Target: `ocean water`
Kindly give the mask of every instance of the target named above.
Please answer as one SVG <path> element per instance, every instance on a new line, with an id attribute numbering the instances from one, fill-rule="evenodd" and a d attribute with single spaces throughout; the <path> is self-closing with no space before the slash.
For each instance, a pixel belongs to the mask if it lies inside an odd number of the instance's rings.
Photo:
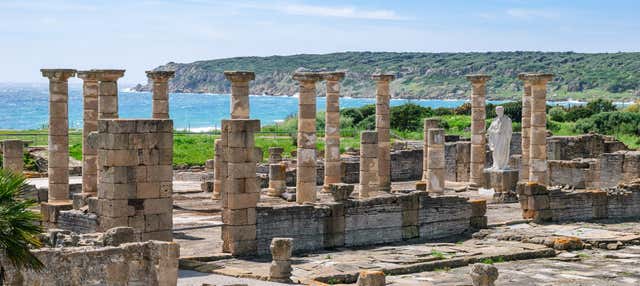
<path id="1" fill-rule="evenodd" d="M 0 129 L 39 129 L 45 127 L 48 121 L 48 85 L 0 84 Z M 170 98 L 170 116 L 174 121 L 174 128 L 195 131 L 204 131 L 220 127 L 220 119 L 229 118 L 230 95 L 220 94 L 205 94 L 171 93 Z M 297 113 L 298 98 L 294 96 L 264 96 L 256 95 L 250 97 L 251 118 L 260 119 L 262 125 L 272 124 L 289 116 Z M 151 94 L 147 92 L 130 92 L 123 90 L 119 92 L 119 114 L 121 118 L 151 118 Z M 82 128 L 82 91 L 80 86 L 69 86 L 69 122 L 70 128 Z M 401 105 L 409 102 L 428 107 L 457 107 L 468 101 L 462 100 L 423 100 L 391 99 L 391 106 Z M 374 98 L 348 98 L 340 98 L 340 107 L 357 107 L 376 102 Z M 319 97 L 317 101 L 317 107 L 319 111 L 325 109 L 325 97 Z"/>

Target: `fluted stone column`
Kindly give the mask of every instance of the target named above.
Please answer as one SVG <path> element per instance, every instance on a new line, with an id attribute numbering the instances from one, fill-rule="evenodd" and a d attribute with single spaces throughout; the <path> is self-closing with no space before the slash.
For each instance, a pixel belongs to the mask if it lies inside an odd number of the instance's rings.
<path id="1" fill-rule="evenodd" d="M 174 76 L 175 72 L 173 71 L 146 71 L 147 76 L 152 83 L 152 118 L 157 119 L 169 119 L 169 102 L 168 81 Z"/>
<path id="2" fill-rule="evenodd" d="M 95 195 L 97 191 L 97 145 L 89 143 L 89 133 L 98 131 L 98 91 L 99 87 L 98 78 L 98 72 L 92 71 L 79 71 L 77 76 L 83 80 L 83 127 L 82 150 L 82 192 L 86 194 Z"/>
<path id="3" fill-rule="evenodd" d="M 428 146 L 427 153 L 428 153 L 427 160 L 428 161 L 427 168 L 426 191 L 430 193 L 439 194 L 444 193 L 445 181 L 445 133 L 444 129 L 438 128 L 428 129 L 428 135 L 427 142 Z"/>
<path id="4" fill-rule="evenodd" d="M 231 81 L 231 102 L 230 106 L 231 114 L 231 119 L 248 119 L 250 114 L 249 105 L 249 81 L 254 80 L 255 76 L 254 72 L 246 71 L 225 71 L 224 74 L 227 80 Z"/>
<path id="5" fill-rule="evenodd" d="M 378 183 L 380 191 L 391 192 L 391 166 L 390 129 L 390 82 L 394 80 L 395 76 L 391 74 L 372 74 L 372 79 L 376 81 L 376 130 L 378 133 Z"/>
<path id="6" fill-rule="evenodd" d="M 377 187 L 377 183 L 376 179 L 378 170 L 377 166 L 378 146 L 378 135 L 376 131 L 362 131 L 360 137 L 360 143 L 359 186 L 359 198 L 368 198 L 371 192 L 376 191 Z"/>
<path id="7" fill-rule="evenodd" d="M 49 78 L 49 87 L 50 91 L 49 104 L 49 114 L 48 175 L 49 179 L 48 202 L 69 202 L 69 175 L 68 171 L 69 163 L 68 113 L 68 78 L 75 76 L 77 70 L 69 69 L 42 69 L 41 71 L 43 76 Z"/>
<path id="8" fill-rule="evenodd" d="M 345 72 L 332 72 L 323 74 L 326 84 L 326 102 L 325 125 L 325 141 L 324 184 L 323 191 L 329 192 L 329 184 L 340 183 L 341 179 L 340 144 L 340 130 L 339 125 L 340 118 L 339 109 L 340 87 L 340 82 L 345 76 Z"/>
<path id="9" fill-rule="evenodd" d="M 531 84 L 531 119 L 530 140 L 529 177 L 528 181 L 543 185 L 548 184 L 548 174 L 546 142 L 546 100 L 547 84 L 552 78 L 553 74 L 527 74 L 523 78 Z"/>
<path id="10" fill-rule="evenodd" d="M 296 185 L 296 200 L 298 203 L 315 202 L 317 197 L 315 185 L 317 180 L 316 159 L 316 82 L 322 79 L 321 73 L 307 72 L 297 72 L 293 75 L 293 79 L 299 81 L 300 85 L 299 100 L 298 126 L 297 143 L 297 162 Z"/>
<path id="11" fill-rule="evenodd" d="M 522 109 L 521 132 L 521 147 L 522 151 L 521 157 L 521 161 L 519 173 L 519 181 L 528 181 L 529 177 L 530 167 L 529 169 L 530 149 L 530 138 L 531 116 L 531 84 L 526 78 L 526 74 L 523 73 L 518 75 L 518 78 L 523 81 L 524 85 L 524 91 L 522 99 Z"/>
<path id="12" fill-rule="evenodd" d="M 429 147 L 428 142 L 429 134 L 429 130 L 439 128 L 441 120 L 437 118 L 427 118 L 424 120 L 423 135 L 423 172 L 422 180 L 426 182 L 428 179 L 428 173 L 427 171 L 429 167 L 428 153 Z"/>
<path id="13" fill-rule="evenodd" d="M 24 166 L 24 160 L 23 162 L 24 153 L 23 151 L 24 147 L 24 142 L 21 140 L 4 140 L 0 141 L 0 145 L 2 145 L 2 169 L 12 172 L 16 174 L 22 174 Z"/>
<path id="14" fill-rule="evenodd" d="M 471 115 L 472 119 L 471 124 L 471 143 L 470 166 L 470 182 L 472 186 L 478 187 L 482 186 L 483 180 L 483 171 L 485 166 L 486 146 L 486 136 L 485 138 L 486 129 L 485 125 L 486 115 L 485 103 L 486 97 L 486 82 L 492 77 L 485 75 L 470 75 L 466 77 L 472 84 L 471 104 L 472 110 Z"/>
<path id="15" fill-rule="evenodd" d="M 227 166 L 224 160 L 224 143 L 222 139 L 216 139 L 214 145 L 215 150 L 214 161 L 214 185 L 212 195 L 212 199 L 219 199 L 223 191 L 225 182 L 227 175 Z"/>
<path id="16" fill-rule="evenodd" d="M 98 73 L 99 88 L 98 89 L 98 119 L 109 119 L 118 118 L 118 91 L 117 80 L 124 76 L 125 70 L 92 70 Z"/>

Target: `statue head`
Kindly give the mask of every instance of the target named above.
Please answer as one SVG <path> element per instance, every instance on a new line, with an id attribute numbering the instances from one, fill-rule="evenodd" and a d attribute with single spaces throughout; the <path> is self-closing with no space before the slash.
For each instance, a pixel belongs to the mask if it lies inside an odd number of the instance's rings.
<path id="1" fill-rule="evenodd" d="M 504 114 L 504 110 L 503 106 L 497 106 L 495 110 L 497 117 L 502 117 Z"/>

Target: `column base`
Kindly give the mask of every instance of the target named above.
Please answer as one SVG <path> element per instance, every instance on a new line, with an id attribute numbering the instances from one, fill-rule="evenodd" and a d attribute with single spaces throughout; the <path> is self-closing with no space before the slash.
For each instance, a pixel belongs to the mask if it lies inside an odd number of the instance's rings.
<path id="1" fill-rule="evenodd" d="M 509 169 L 499 170 L 487 168 L 483 170 L 484 180 L 483 188 L 492 189 L 495 190 L 493 202 L 509 203 L 517 201 L 516 189 L 519 178 L 519 171 L 515 169 Z"/>
<path id="2" fill-rule="evenodd" d="M 64 211 L 73 209 L 73 205 L 71 201 L 65 200 L 61 201 L 45 202 L 41 203 L 41 209 L 42 221 L 44 225 L 48 227 L 51 226 L 55 226 L 60 211 Z"/>

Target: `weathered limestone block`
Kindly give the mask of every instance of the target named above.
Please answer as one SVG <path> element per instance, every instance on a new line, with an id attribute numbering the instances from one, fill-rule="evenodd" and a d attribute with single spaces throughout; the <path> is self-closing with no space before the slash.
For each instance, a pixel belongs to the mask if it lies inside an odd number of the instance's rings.
<path id="1" fill-rule="evenodd" d="M 599 158 L 600 164 L 599 163 L 600 182 L 599 187 L 604 188 L 613 187 L 617 185 L 623 180 L 624 176 L 623 167 L 624 167 L 625 151 L 620 151 L 613 153 L 606 153 L 602 154 Z"/>
<path id="2" fill-rule="evenodd" d="M 269 164 L 273 164 L 280 163 L 281 162 L 283 158 L 282 155 L 284 152 L 284 148 L 280 147 L 269 147 L 268 150 L 269 154 L 269 158 L 268 162 Z"/>
<path id="3" fill-rule="evenodd" d="M 597 176 L 597 170 L 598 159 L 576 159 L 574 160 L 548 160 L 549 174 L 549 184 L 553 186 L 556 185 L 562 185 L 571 186 L 578 189 L 592 188 L 596 187 L 598 179 Z"/>
<path id="4" fill-rule="evenodd" d="M 486 82 L 492 77 L 485 75 L 470 75 L 466 77 L 472 83 L 471 106 L 472 110 L 471 115 L 471 145 L 470 168 L 470 181 L 473 186 L 481 186 L 483 178 L 483 169 L 485 168 L 486 148 L 486 140 L 485 136 L 486 130 L 485 126 L 486 116 L 485 104 L 486 96 Z"/>
<path id="5" fill-rule="evenodd" d="M 386 282 L 385 274 L 381 271 L 368 270 L 364 270 L 359 273 L 358 279 L 356 284 L 359 286 L 383 286 L 387 283 Z"/>
<path id="6" fill-rule="evenodd" d="M 546 102 L 547 82 L 551 80 L 554 75 L 548 74 L 525 74 L 522 78 L 531 85 L 531 113 L 530 126 L 529 171 L 529 181 L 545 185 L 548 183 L 547 172 L 548 174 L 546 142 Z"/>
<path id="7" fill-rule="evenodd" d="M 322 80 L 322 74 L 314 72 L 298 71 L 293 75 L 293 79 L 299 81 L 300 86 L 299 99 L 299 104 L 297 145 L 296 202 L 301 204 L 307 202 L 315 202 L 317 197 L 316 190 L 317 177 L 316 162 L 316 82 Z"/>
<path id="8" fill-rule="evenodd" d="M 98 92 L 98 119 L 111 119 L 119 117 L 118 110 L 118 91 L 117 80 L 124 76 L 125 70 L 91 70 L 97 73 L 99 83 Z"/>
<path id="9" fill-rule="evenodd" d="M 77 76 L 83 80 L 83 123 L 82 166 L 82 192 L 88 195 L 95 195 L 97 192 L 97 145 L 88 143 L 91 132 L 97 132 L 98 118 L 98 91 L 99 87 L 98 78 L 98 72 L 92 71 L 78 71 Z"/>
<path id="10" fill-rule="evenodd" d="M 519 180 L 518 170 L 512 169 L 498 170 L 488 168 L 490 169 L 484 169 L 484 173 L 483 187 L 489 189 L 494 189 L 494 202 L 517 202 L 516 187 Z"/>
<path id="11" fill-rule="evenodd" d="M 293 245 L 293 239 L 289 238 L 273 238 L 270 247 L 272 258 L 273 259 L 270 267 L 270 271 L 269 280 L 279 282 L 286 283 L 290 283 L 292 279 L 290 279 L 292 270 L 291 265 L 290 259 L 292 255 Z"/>
<path id="12" fill-rule="evenodd" d="M 249 81 L 254 80 L 255 76 L 254 72 L 246 71 L 225 71 L 224 74 L 227 80 L 231 81 L 231 119 L 249 119 L 250 110 L 249 103 Z"/>
<path id="13" fill-rule="evenodd" d="M 395 79 L 395 75 L 389 74 L 373 74 L 372 78 L 376 83 L 376 130 L 378 133 L 378 153 L 377 157 L 378 177 L 378 186 L 381 191 L 390 192 L 391 190 L 391 160 L 390 127 L 390 100 L 391 96 L 390 89 L 390 82 Z"/>
<path id="14" fill-rule="evenodd" d="M 225 156 L 224 143 L 222 139 L 216 139 L 214 142 L 215 153 L 214 158 L 214 181 L 213 186 L 212 199 L 216 200 L 219 199 L 224 189 L 226 177 L 227 177 L 227 166 L 225 160 Z"/>
<path id="15" fill-rule="evenodd" d="M 0 142 L 2 149 L 2 154 L 3 158 L 2 164 L 2 168 L 8 171 L 18 174 L 22 174 L 24 167 L 24 155 L 23 151 L 24 147 L 24 142 L 21 140 L 4 140 Z"/>
<path id="16" fill-rule="evenodd" d="M 445 169 L 444 129 L 439 128 L 437 129 L 429 129 L 428 132 L 427 143 L 428 147 L 427 164 L 427 181 L 426 191 L 435 194 L 443 194 L 445 185 Z"/>
<path id="17" fill-rule="evenodd" d="M 435 129 L 440 128 L 440 126 L 441 120 L 437 118 L 425 118 L 424 121 L 423 135 L 424 140 L 423 155 L 423 173 L 422 180 L 426 182 L 428 178 L 427 174 L 428 166 L 429 159 L 428 161 L 428 153 L 429 155 L 428 148 L 428 142 L 427 138 L 429 137 L 429 129 Z"/>
<path id="18" fill-rule="evenodd" d="M 169 119 L 169 100 L 168 81 L 175 75 L 175 71 L 146 71 L 146 74 L 149 80 L 151 81 L 153 94 L 152 95 L 152 118 L 157 119 Z"/>
<path id="19" fill-rule="evenodd" d="M 517 186 L 517 192 L 522 211 L 523 218 L 528 219 L 532 219 L 537 222 L 544 222 L 552 220 L 552 215 L 549 195 L 549 191 L 545 185 L 532 182 L 519 182 Z"/>
<path id="20" fill-rule="evenodd" d="M 275 164 L 269 164 L 269 182 L 268 195 L 271 196 L 278 197 L 285 192 L 286 188 L 286 183 L 285 179 L 286 173 L 286 165 L 282 163 Z"/>
<path id="21" fill-rule="evenodd" d="M 365 198 L 369 197 L 369 194 L 377 189 L 377 182 L 376 178 L 378 174 L 377 162 L 380 162 L 376 160 L 379 153 L 378 150 L 378 133 L 375 131 L 361 131 L 360 167 L 359 190 L 359 198 Z"/>
<path id="22" fill-rule="evenodd" d="M 521 135 L 521 147 L 522 151 L 521 155 L 521 161 L 519 173 L 519 179 L 522 181 L 528 181 L 529 177 L 530 167 L 529 169 L 530 151 L 530 139 L 531 117 L 531 85 L 530 81 L 526 80 L 525 74 L 521 73 L 517 77 L 524 82 L 522 101 Z"/>
<path id="23" fill-rule="evenodd" d="M 476 229 L 482 229 L 487 228 L 487 220 L 486 213 L 487 207 L 486 200 L 470 200 L 469 202 L 471 206 L 470 226 Z"/>
<path id="24" fill-rule="evenodd" d="M 499 275 L 498 270 L 495 266 L 487 264 L 481 263 L 476 263 L 471 265 L 469 274 L 472 280 L 473 286 L 494 286 L 497 279 Z"/>

